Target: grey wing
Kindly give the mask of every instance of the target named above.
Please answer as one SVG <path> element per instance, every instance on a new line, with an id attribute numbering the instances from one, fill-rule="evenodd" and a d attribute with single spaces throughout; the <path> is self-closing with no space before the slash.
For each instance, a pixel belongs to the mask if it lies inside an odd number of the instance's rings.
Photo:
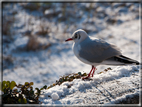
<path id="1" fill-rule="evenodd" d="M 79 52 L 79 56 L 91 62 L 95 63 L 99 63 L 106 59 L 107 59 L 113 56 L 120 55 L 121 55 L 121 54 L 120 50 L 115 46 L 116 45 L 110 44 L 104 41 L 99 39 L 94 39 L 96 40 L 87 41 L 84 43 L 85 42 L 80 43 L 81 48 Z"/>

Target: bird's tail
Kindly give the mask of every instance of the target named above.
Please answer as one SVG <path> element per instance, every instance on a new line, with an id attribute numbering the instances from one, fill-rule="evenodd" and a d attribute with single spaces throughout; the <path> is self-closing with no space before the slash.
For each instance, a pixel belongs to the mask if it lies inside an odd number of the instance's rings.
<path id="1" fill-rule="evenodd" d="M 114 66 L 118 65 L 116 66 L 122 65 L 126 65 L 133 64 L 138 65 L 142 65 L 142 64 L 137 61 L 122 55 L 117 55 L 119 56 L 114 56 L 110 58 L 109 58 L 102 62 L 102 64 L 109 65 L 116 65 Z"/>
<path id="2" fill-rule="evenodd" d="M 142 65 L 137 61 L 122 55 L 117 56 L 113 57 L 120 62 L 127 64 L 131 64 Z"/>

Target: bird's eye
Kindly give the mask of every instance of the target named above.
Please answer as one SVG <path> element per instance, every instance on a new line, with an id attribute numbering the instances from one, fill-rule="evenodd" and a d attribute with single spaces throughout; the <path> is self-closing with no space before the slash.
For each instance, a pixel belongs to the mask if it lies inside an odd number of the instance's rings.
<path id="1" fill-rule="evenodd" d="M 75 34 L 75 38 L 77 38 L 77 34 Z"/>

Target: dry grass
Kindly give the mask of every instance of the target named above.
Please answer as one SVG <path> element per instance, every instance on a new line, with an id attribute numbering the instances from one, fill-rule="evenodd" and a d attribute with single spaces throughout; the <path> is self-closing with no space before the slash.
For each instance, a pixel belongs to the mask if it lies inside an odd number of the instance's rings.
<path id="1" fill-rule="evenodd" d="M 3 16 L 3 18 L 2 22 L 3 20 L 2 25 L 2 34 L 4 35 L 11 36 L 12 34 L 11 35 L 11 30 L 12 24 L 13 24 L 15 20 L 14 17 Z"/>
<path id="2" fill-rule="evenodd" d="M 26 50 L 28 51 L 32 51 L 43 50 L 51 46 L 51 43 L 43 44 L 36 38 L 38 37 L 33 36 L 29 36 L 29 40 L 26 46 Z"/>
<path id="3" fill-rule="evenodd" d="M 24 3 L 20 5 L 24 7 L 22 8 L 29 10 L 29 11 L 33 11 L 37 10 L 41 7 L 40 4 L 41 3 Z"/>
<path id="4" fill-rule="evenodd" d="M 4 56 L 3 54 L 2 59 L 3 69 L 5 69 L 13 65 L 14 58 L 11 57 L 13 56 Z"/>
<path id="5" fill-rule="evenodd" d="M 50 31 L 49 27 L 48 27 L 43 24 L 41 24 L 40 27 L 39 32 L 38 30 L 36 34 L 39 35 L 44 36 L 48 35 L 48 34 Z"/>

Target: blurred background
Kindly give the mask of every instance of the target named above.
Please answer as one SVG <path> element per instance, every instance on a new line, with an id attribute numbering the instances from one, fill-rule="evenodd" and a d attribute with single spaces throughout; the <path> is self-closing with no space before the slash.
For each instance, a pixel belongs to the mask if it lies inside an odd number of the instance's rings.
<path id="1" fill-rule="evenodd" d="M 97 2 L 93 3 L 69 3 L 37 2 L 15 3 L 2 2 L 2 50 L 3 76 L 3 80 L 7 80 L 11 81 L 13 80 L 17 83 L 34 82 L 34 87 L 41 87 L 44 85 L 48 86 L 58 80 L 60 76 L 67 75 L 71 73 L 84 72 L 89 73 L 91 66 L 85 64 L 79 61 L 75 56 L 72 50 L 72 42 L 65 42 L 65 40 L 69 38 L 75 30 L 84 29 L 90 36 L 99 38 L 115 44 L 121 49 L 123 54 L 133 59 L 140 61 L 140 22 L 141 16 L 139 16 L 139 11 L 140 7 L 139 3 L 101 3 Z M 97 67 L 97 72 L 96 70 L 95 75 L 100 72 L 109 67 L 114 68 L 113 66 L 101 66 L 103 65 Z"/>

